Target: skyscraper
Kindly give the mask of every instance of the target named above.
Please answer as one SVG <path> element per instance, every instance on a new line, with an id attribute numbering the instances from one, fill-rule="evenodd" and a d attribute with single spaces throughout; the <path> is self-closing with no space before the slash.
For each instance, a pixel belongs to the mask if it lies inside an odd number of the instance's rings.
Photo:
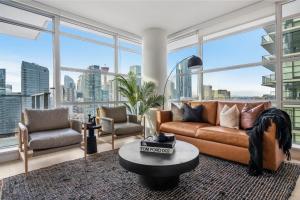
<path id="1" fill-rule="evenodd" d="M 20 122 L 21 114 L 21 104 L 22 94 L 12 93 L 11 94 L 5 95 L 0 96 L 0 134 L 11 134 L 17 132 L 17 130 L 16 130 L 18 122 Z"/>
<path id="2" fill-rule="evenodd" d="M 187 64 L 188 64 L 186 59 L 180 63 L 177 64 L 176 69 L 176 79 L 177 97 L 178 99 L 183 98 L 188 98 L 192 97 L 192 81 L 190 73 L 190 69 L 188 69 Z"/>
<path id="3" fill-rule="evenodd" d="M 25 61 L 22 61 L 21 68 L 21 92 L 23 96 L 25 96 L 23 101 L 23 105 L 27 107 L 31 107 L 31 99 L 30 95 L 32 95 L 40 93 L 49 92 L 49 72 L 48 68 L 44 67 L 41 66 L 34 63 L 30 63 Z"/>
<path id="4" fill-rule="evenodd" d="M 4 95 L 6 94 L 5 90 L 6 92 L 6 70 L 4 69 L 0 69 L 0 95 Z"/>
<path id="5" fill-rule="evenodd" d="M 6 94 L 11 94 L 12 92 L 12 85 L 10 84 L 6 84 L 5 88 L 6 86 Z"/>
<path id="6" fill-rule="evenodd" d="M 102 95 L 101 78 L 101 74 L 100 67 L 97 65 L 92 65 L 87 68 L 91 71 L 84 72 L 84 73 L 80 75 L 79 80 L 80 84 L 78 89 L 82 94 L 84 102 L 85 101 L 101 101 L 102 99 Z"/>
<path id="7" fill-rule="evenodd" d="M 75 100 L 75 90 L 76 86 L 74 81 L 70 76 L 66 75 L 64 77 L 63 97 L 64 101 L 67 102 L 74 102 Z"/>
<path id="8" fill-rule="evenodd" d="M 103 80 L 104 78 L 102 85 L 102 100 L 105 101 L 109 101 L 110 94 L 108 93 L 110 92 L 109 89 L 109 83 L 107 79 L 107 74 L 109 71 L 109 67 L 103 66 L 105 67 L 101 67 L 101 72 L 103 75 Z"/>
<path id="9" fill-rule="evenodd" d="M 137 85 L 140 86 L 141 86 L 142 82 L 141 84 L 141 66 L 139 65 L 134 65 L 130 66 L 130 71 L 136 74 L 137 76 Z"/>

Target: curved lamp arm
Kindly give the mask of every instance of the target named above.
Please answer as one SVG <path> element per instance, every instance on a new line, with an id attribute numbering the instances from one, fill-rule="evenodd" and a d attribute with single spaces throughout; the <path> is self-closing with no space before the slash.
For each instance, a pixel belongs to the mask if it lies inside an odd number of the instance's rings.
<path id="1" fill-rule="evenodd" d="M 165 92 L 167 84 L 171 75 L 174 71 L 179 63 L 180 63 L 194 56 L 190 56 L 186 58 L 185 58 L 178 62 L 176 64 L 172 69 L 168 76 L 164 85 L 163 96 L 164 97 L 163 100 L 163 109 L 164 111 L 165 97 Z"/>

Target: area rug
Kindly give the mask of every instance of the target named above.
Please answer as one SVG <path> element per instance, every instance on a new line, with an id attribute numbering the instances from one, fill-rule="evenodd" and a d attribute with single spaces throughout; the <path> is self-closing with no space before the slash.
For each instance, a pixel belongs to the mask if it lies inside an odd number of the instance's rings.
<path id="1" fill-rule="evenodd" d="M 137 175 L 125 170 L 119 165 L 117 151 L 108 151 L 88 158 L 87 162 L 81 159 L 66 162 L 30 172 L 27 178 L 22 174 L 4 179 L 2 183 L 2 199 L 6 200 L 25 199 L 35 200 L 44 199 L 102 199 L 106 200 L 129 199 L 153 199 L 157 200 L 168 199 L 229 199 L 288 199 L 294 188 L 298 177 L 300 173 L 300 169 L 299 165 L 288 163 L 284 163 L 278 171 L 274 173 L 265 171 L 263 175 L 258 177 L 249 176 L 247 173 L 247 167 L 239 164 L 203 155 L 200 155 L 200 164 L 196 169 L 188 173 L 181 175 L 179 184 L 175 189 L 164 191 L 152 191 L 139 184 Z"/>

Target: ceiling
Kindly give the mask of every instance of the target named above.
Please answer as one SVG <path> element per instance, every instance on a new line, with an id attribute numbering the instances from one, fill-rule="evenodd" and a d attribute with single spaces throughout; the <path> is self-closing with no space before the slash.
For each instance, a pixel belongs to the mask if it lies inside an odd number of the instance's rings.
<path id="1" fill-rule="evenodd" d="M 208 1 L 198 0 L 159 0 L 142 0 L 138 1 L 128 0 L 49 0 L 35 0 L 35 1 L 54 8 L 84 17 L 112 27 L 113 27 L 141 36 L 145 29 L 154 27 L 165 29 L 168 35 L 183 30 L 183 29 L 203 23 L 211 19 L 224 15 L 236 10 L 237 10 L 262 1 L 254 0 L 212 0 Z"/>

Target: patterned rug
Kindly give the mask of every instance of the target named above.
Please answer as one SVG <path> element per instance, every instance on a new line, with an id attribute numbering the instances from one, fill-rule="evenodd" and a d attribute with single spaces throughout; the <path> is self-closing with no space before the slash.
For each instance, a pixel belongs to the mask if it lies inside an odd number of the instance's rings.
<path id="1" fill-rule="evenodd" d="M 137 175 L 125 170 L 119 165 L 117 151 L 108 151 L 89 158 L 87 162 L 81 159 L 66 162 L 30 172 L 28 178 L 25 178 L 23 174 L 18 175 L 4 179 L 2 185 L 2 199 L 8 200 L 23 199 L 37 200 L 42 199 L 102 199 L 106 200 L 127 199 L 153 199 L 157 200 L 168 199 L 187 199 L 185 200 L 197 199 L 288 199 L 294 188 L 298 177 L 300 173 L 300 166 L 295 164 L 288 163 L 284 163 L 276 173 L 272 173 L 265 171 L 263 175 L 259 177 L 252 177 L 247 174 L 247 167 L 239 164 L 203 155 L 200 155 L 200 165 L 193 171 L 181 175 L 179 185 L 174 189 L 162 192 L 160 191 L 152 191 L 139 184 Z"/>

